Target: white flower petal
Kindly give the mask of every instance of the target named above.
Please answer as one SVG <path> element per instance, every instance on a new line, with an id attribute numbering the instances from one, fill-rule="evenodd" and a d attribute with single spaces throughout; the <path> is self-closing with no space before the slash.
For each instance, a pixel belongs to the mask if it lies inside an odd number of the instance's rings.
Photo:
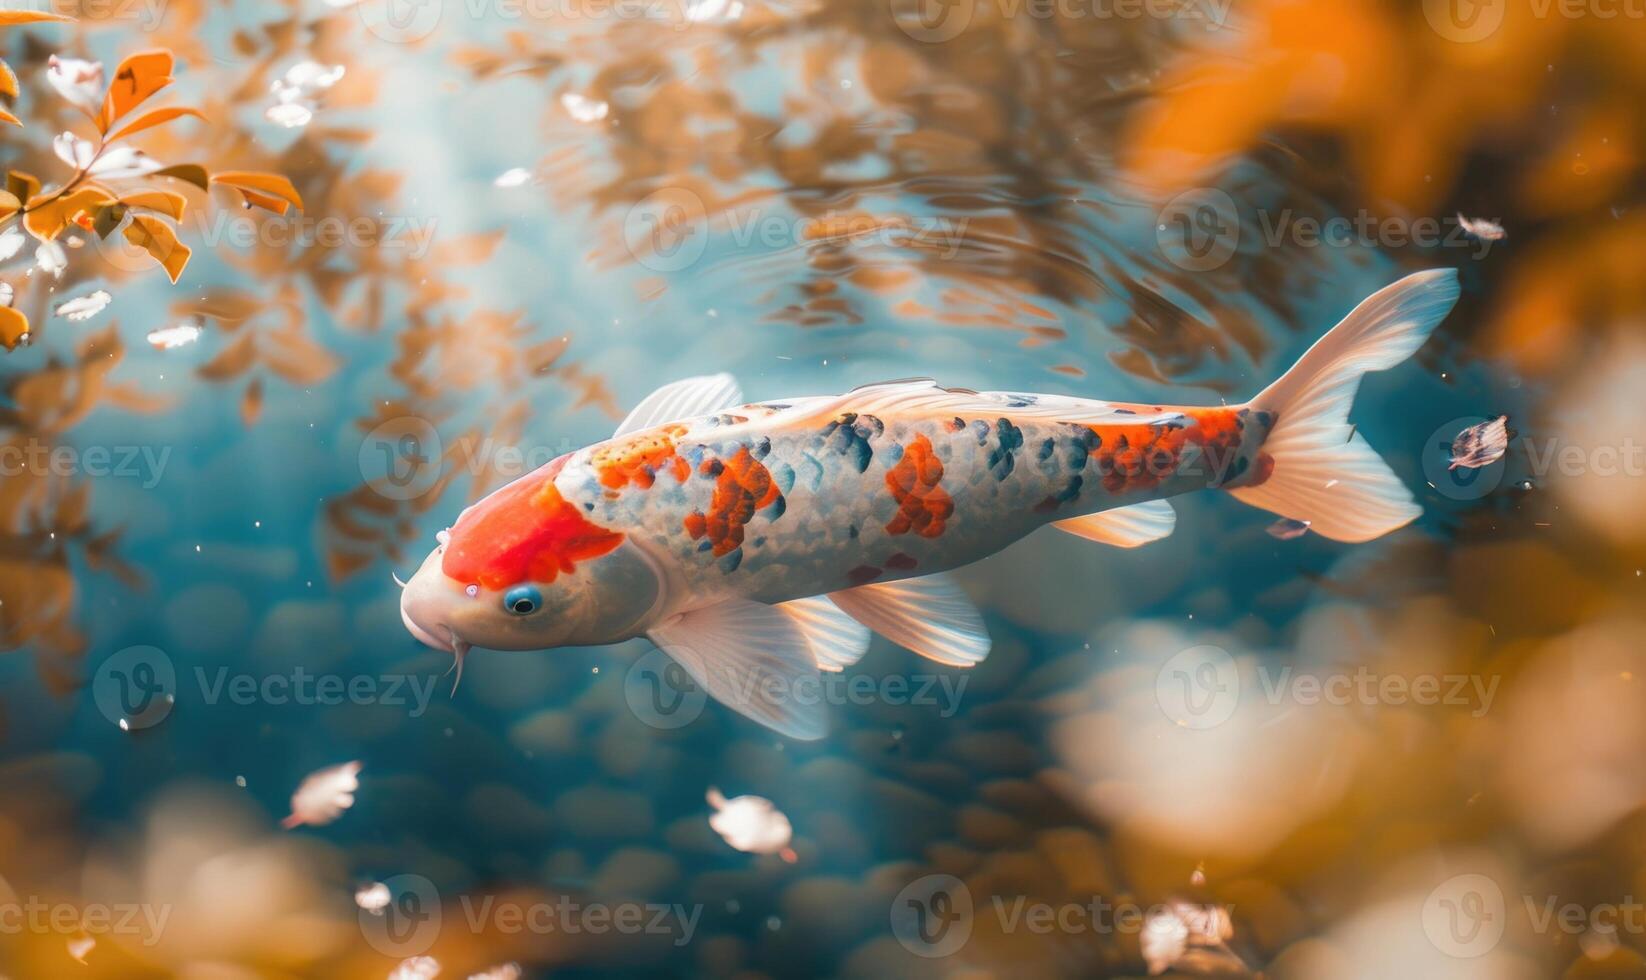
<path id="1" fill-rule="evenodd" d="M 358 775 L 362 767 L 361 761 L 351 762 L 316 771 L 305 778 L 291 798 L 291 814 L 283 822 L 283 826 L 289 828 L 304 824 L 319 826 L 331 823 L 354 804 L 354 793 L 358 788 Z"/>
<path id="2" fill-rule="evenodd" d="M 559 100 L 562 106 L 573 119 L 579 122 L 594 122 L 605 118 L 609 111 L 609 104 L 603 101 L 591 99 L 576 93 L 563 93 Z"/>
<path id="3" fill-rule="evenodd" d="M 73 298 L 58 304 L 54 309 L 54 315 L 73 321 L 84 321 L 103 311 L 112 300 L 111 294 L 104 290 L 97 290 L 85 296 Z"/>

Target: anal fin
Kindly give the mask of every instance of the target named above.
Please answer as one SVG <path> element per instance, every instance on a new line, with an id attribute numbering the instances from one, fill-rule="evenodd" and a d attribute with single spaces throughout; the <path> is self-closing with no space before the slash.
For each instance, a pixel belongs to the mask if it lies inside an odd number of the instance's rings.
<path id="1" fill-rule="evenodd" d="M 952 578 L 941 573 L 897 581 L 867 585 L 831 594 L 829 598 L 844 612 L 869 629 L 922 656 L 947 665 L 969 667 L 983 660 L 992 646 L 979 612 Z"/>
<path id="2" fill-rule="evenodd" d="M 1176 515 L 1170 504 L 1163 500 L 1155 500 L 1054 522 L 1052 526 L 1058 529 L 1095 542 L 1125 548 L 1134 548 L 1169 536 L 1175 527 Z"/>
<path id="3" fill-rule="evenodd" d="M 782 603 L 775 607 L 789 616 L 804 634 L 816 665 L 822 671 L 837 672 L 853 665 L 865 654 L 870 641 L 870 631 L 848 615 L 826 596 L 814 596 Z"/>

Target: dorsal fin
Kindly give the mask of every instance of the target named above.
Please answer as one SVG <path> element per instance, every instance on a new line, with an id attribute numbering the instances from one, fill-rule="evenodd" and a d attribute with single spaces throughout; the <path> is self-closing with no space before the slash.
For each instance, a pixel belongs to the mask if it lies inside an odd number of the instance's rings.
<path id="1" fill-rule="evenodd" d="M 616 429 L 614 437 L 680 420 L 713 414 L 721 410 L 743 404 L 743 395 L 735 377 L 726 373 L 687 378 L 664 385 L 642 399 Z"/>

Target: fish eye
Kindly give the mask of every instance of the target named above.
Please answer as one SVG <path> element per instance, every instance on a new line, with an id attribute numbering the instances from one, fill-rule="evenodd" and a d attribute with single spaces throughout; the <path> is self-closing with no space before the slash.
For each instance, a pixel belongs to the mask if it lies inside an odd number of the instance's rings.
<path id="1" fill-rule="evenodd" d="M 542 604 L 542 597 L 540 592 L 536 587 L 528 585 L 521 585 L 509 590 L 503 597 L 504 608 L 509 612 L 515 615 L 528 615 L 538 610 Z"/>

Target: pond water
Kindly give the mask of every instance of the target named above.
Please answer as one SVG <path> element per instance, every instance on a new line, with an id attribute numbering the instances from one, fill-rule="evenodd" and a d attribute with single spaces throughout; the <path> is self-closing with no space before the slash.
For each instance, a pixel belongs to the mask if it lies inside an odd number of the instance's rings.
<path id="1" fill-rule="evenodd" d="M 171 4 L 14 29 L 1 39 L 25 90 L 6 166 L 65 176 L 48 140 L 75 119 L 43 79 L 51 52 L 114 64 L 143 47 L 178 53 L 174 99 L 205 113 L 143 143 L 160 160 L 289 175 L 304 205 L 283 216 L 194 191 L 179 236 L 194 252 L 177 286 L 132 250 L 71 228 L 68 272 L 48 283 L 27 249 L 0 266 L 35 320 L 35 341 L 0 360 L 0 431 L 14 461 L 2 493 L 0 877 L 16 898 L 75 908 L 74 923 L 0 935 L 0 970 L 14 976 L 381 976 L 419 955 L 458 977 L 513 963 L 526 976 L 1085 976 L 1145 974 L 1167 903 L 1228 911 L 1229 933 L 1168 959 L 1187 974 L 1526 976 L 1630 954 L 1641 936 L 1475 939 L 1440 930 L 1440 902 L 1491 903 L 1466 875 L 1487 876 L 1509 907 L 1621 902 L 1640 865 L 1625 837 L 1646 780 L 1626 748 L 1638 733 L 1640 473 L 1600 474 L 1600 448 L 1626 461 L 1641 347 L 1615 326 L 1639 309 L 1613 256 L 1641 243 L 1629 202 L 1636 124 L 1612 111 L 1640 82 L 1577 71 L 1589 50 L 1636 50 L 1578 24 L 1510 21 L 1478 50 L 1411 4 L 1090 5 L 746 2 L 344 3 Z M 525 653 L 474 651 L 453 694 L 450 655 L 422 647 L 401 624 L 398 588 L 466 504 L 535 466 L 609 435 L 629 408 L 663 382 L 729 371 L 755 401 L 834 393 L 886 378 L 1170 405 L 1238 404 L 1273 379 L 1362 298 L 1410 270 L 1458 268 L 1464 299 L 1416 358 L 1364 382 L 1350 418 L 1425 508 L 1414 525 L 1363 545 L 1270 534 L 1275 517 L 1213 491 L 1179 498 L 1177 532 L 1152 546 L 1121 551 L 1044 530 L 958 573 L 995 641 L 974 670 L 941 667 L 882 640 L 824 692 L 832 730 L 822 741 L 792 742 L 703 697 L 645 642 Z M 710 825 L 710 792 L 767 797 L 793 826 L 787 854 L 740 852 Z M 306 775 L 359 761 L 353 804 L 317 826 L 279 827 Z M 1502 463 L 1450 471 L 1450 442 L 1463 427 L 1507 412 L 1520 441 Z M 308 61 L 343 74 L 284 101 L 269 85 Z M 47 315 L 50 305 L 103 288 L 113 301 L 85 323 Z M 91 908 L 138 909 L 151 924 L 99 931 L 83 916 Z M 1510 237 L 1488 242 L 1458 225 L 1473 214 L 1503 222 Z M 1458 122 L 1496 86 L 1500 114 L 1492 125 Z M 1450 94 L 1401 87 L 1426 75 L 1469 80 Z M 168 350 L 145 338 L 180 323 L 201 333 Z M 355 891 L 382 882 L 387 908 L 361 909 Z M 81 968 L 64 947 L 94 938 Z"/>

